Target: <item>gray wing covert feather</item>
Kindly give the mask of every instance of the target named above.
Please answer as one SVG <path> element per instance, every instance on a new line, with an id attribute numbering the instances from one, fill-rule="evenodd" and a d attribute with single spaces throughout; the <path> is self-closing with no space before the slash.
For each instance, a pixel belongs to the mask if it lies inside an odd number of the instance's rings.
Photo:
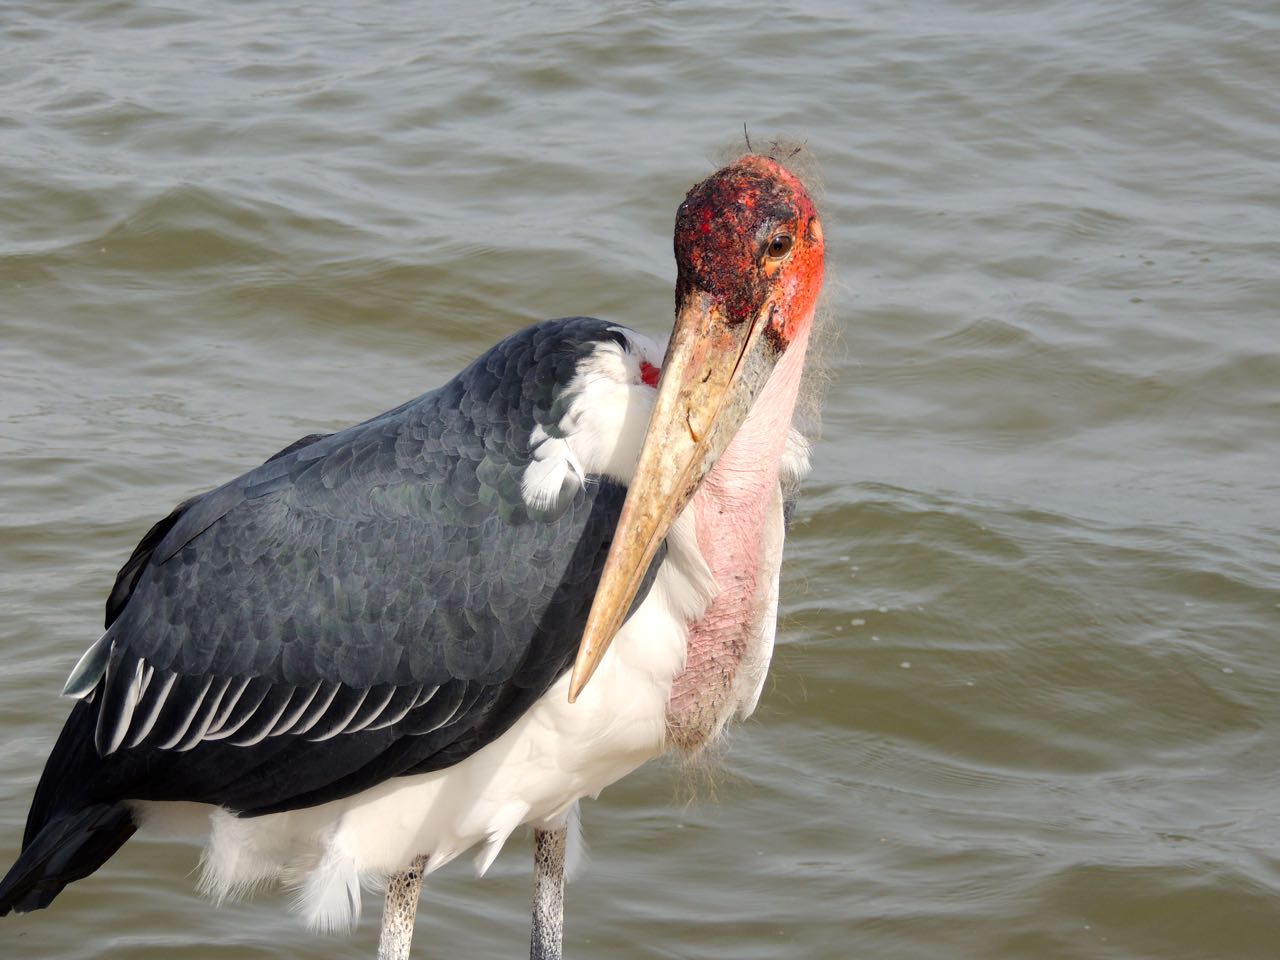
<path id="1" fill-rule="evenodd" d="M 554 511 L 531 517 L 519 492 L 532 428 L 545 420 L 581 356 L 607 327 L 599 321 L 580 320 L 570 329 L 543 324 L 509 338 L 442 388 L 349 430 L 299 441 L 253 471 L 182 506 L 152 530 L 126 565 L 107 605 L 112 650 L 99 701 L 96 740 L 100 754 L 141 748 L 185 751 L 214 740 L 245 747 L 288 734 L 316 742 L 344 733 L 390 729 L 418 736 L 454 725 L 465 732 L 483 721 L 500 733 L 494 720 L 475 713 L 498 698 L 479 691 L 527 688 L 540 694 L 570 663 L 581 625 L 626 491 L 610 482 L 590 482 Z"/>

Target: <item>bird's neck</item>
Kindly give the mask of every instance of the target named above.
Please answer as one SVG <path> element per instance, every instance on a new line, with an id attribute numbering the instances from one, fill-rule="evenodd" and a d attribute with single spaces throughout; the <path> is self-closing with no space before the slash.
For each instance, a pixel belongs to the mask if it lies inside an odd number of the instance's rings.
<path id="1" fill-rule="evenodd" d="M 693 496 L 698 546 L 716 582 L 717 592 L 706 613 L 690 625 L 685 667 L 673 683 L 666 722 L 670 744 L 691 751 L 718 733 L 740 700 L 755 692 L 739 690 L 739 669 L 762 637 L 763 618 L 776 616 L 771 601 L 779 557 L 766 555 L 767 544 L 779 545 L 778 536 L 767 536 L 766 525 L 779 509 L 779 471 L 800 387 L 808 339 L 807 328 L 785 351 L 735 436 Z M 763 663 L 753 675 L 762 677 Z"/>

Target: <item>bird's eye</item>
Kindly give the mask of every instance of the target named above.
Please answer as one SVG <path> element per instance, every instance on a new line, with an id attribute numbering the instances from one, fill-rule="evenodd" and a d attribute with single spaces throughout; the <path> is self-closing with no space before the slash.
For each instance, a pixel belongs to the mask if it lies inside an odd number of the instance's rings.
<path id="1" fill-rule="evenodd" d="M 767 246 L 764 254 L 771 259 L 781 259 L 789 253 L 793 245 L 793 237 L 785 233 L 779 233 L 772 237 Z"/>

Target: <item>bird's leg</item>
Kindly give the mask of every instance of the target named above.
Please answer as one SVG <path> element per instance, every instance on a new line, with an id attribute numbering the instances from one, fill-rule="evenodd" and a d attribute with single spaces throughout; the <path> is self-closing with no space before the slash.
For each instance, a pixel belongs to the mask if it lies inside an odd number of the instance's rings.
<path id="1" fill-rule="evenodd" d="M 563 932 L 563 898 L 566 850 L 567 825 L 563 825 L 550 829 L 534 828 L 535 852 L 535 871 L 530 960 L 561 960 Z"/>
<path id="2" fill-rule="evenodd" d="M 390 877 L 387 882 L 382 925 L 377 956 L 377 960 L 408 960 L 427 857 L 419 856 L 414 860 L 409 869 Z"/>

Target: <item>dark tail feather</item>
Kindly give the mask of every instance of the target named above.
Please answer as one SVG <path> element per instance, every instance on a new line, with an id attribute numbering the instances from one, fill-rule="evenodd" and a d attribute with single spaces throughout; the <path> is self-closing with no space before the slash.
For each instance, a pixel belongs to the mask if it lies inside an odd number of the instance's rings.
<path id="1" fill-rule="evenodd" d="M 0 883 L 0 917 L 12 911 L 23 913 L 48 906 L 67 884 L 87 876 L 97 870 L 137 829 L 128 808 L 118 803 L 102 803 L 53 817 L 25 846 L 14 865 Z"/>

